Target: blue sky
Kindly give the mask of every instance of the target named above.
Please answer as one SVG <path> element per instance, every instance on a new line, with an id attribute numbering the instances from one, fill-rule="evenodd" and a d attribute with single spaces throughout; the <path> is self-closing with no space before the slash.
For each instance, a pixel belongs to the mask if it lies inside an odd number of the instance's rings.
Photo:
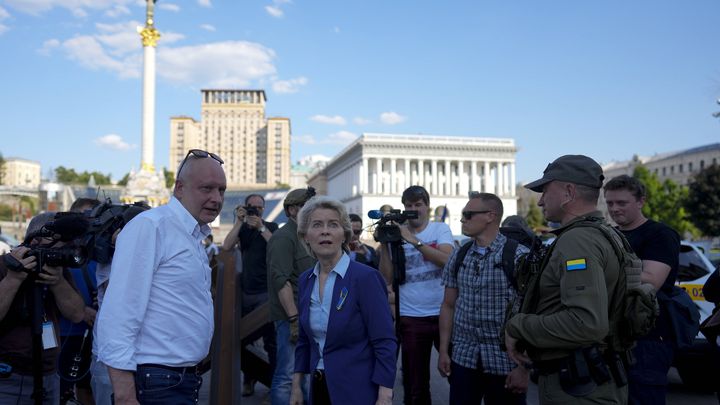
<path id="1" fill-rule="evenodd" d="M 661 0 L 607 1 L 444 1 L 158 0 L 156 7 L 156 26 L 163 34 L 158 47 L 158 65 L 155 162 L 158 167 L 168 165 L 169 117 L 182 114 L 199 118 L 200 89 L 213 87 L 265 89 L 268 97 L 267 114 L 292 119 L 292 161 L 313 153 L 332 156 L 363 132 L 378 132 L 514 138 L 518 146 L 517 165 L 518 182 L 536 179 L 550 160 L 565 153 L 584 153 L 604 162 L 629 159 L 633 154 L 650 155 L 719 142 L 720 122 L 710 115 L 720 109 L 720 54 L 718 50 L 720 2 L 707 0 L 686 2 Z M 5 157 L 21 157 L 42 162 L 44 175 L 50 167 L 62 165 L 80 170 L 98 170 L 119 179 L 140 161 L 142 47 L 135 28 L 144 21 L 144 0 L 0 0 L 0 90 L 0 150 Z"/>

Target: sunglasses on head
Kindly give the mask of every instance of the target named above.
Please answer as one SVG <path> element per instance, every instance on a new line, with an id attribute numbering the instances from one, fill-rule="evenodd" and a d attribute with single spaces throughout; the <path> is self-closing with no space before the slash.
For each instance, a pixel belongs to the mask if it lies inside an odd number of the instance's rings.
<path id="1" fill-rule="evenodd" d="M 188 159 L 191 155 L 196 158 L 211 158 L 218 162 L 222 165 L 224 162 L 219 156 L 213 153 L 198 149 L 192 149 L 188 151 L 188 152 L 182 162 L 176 174 L 176 178 L 178 178 L 181 172 L 181 171 Z"/>
<path id="2" fill-rule="evenodd" d="M 483 214 L 492 212 L 494 211 L 488 210 L 481 210 L 479 211 L 463 211 L 461 212 L 462 216 L 465 220 L 470 220 L 476 214 Z"/>

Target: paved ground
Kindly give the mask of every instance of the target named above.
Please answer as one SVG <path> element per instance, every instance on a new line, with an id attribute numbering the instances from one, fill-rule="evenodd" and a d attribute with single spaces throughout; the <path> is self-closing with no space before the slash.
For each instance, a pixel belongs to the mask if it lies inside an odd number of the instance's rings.
<path id="1" fill-rule="evenodd" d="M 720 402 L 715 394 L 699 392 L 691 390 L 682 385 L 681 381 L 676 371 L 672 369 L 669 375 L 670 381 L 669 391 L 667 397 L 667 405 L 718 405 Z M 437 361 L 437 352 L 433 351 L 433 356 L 432 361 L 433 367 L 431 375 L 431 391 L 433 404 L 440 405 L 448 403 L 449 393 L 449 387 L 446 379 L 440 377 L 435 368 Z M 241 404 L 235 405 L 264 405 L 266 399 L 268 394 L 268 388 L 258 383 L 254 396 L 243 397 Z M 395 385 L 395 395 L 394 405 L 401 405 L 403 396 L 402 383 L 400 375 L 400 365 L 398 362 L 398 374 Z M 210 377 L 209 373 L 204 376 L 203 388 L 201 392 L 200 404 L 209 404 L 209 397 L 208 392 L 210 384 Z M 537 387 L 531 384 L 528 394 L 527 405 L 534 405 L 539 403 L 537 399 Z"/>

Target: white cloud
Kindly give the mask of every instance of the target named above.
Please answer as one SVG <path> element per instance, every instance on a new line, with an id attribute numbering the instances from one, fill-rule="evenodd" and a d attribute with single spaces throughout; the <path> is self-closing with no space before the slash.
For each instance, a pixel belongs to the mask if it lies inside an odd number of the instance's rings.
<path id="1" fill-rule="evenodd" d="M 83 18 L 87 16 L 86 9 L 98 11 L 106 10 L 126 6 L 137 2 L 134 0 L 6 0 L 5 4 L 9 7 L 21 12 L 34 15 L 38 15 L 56 8 L 64 8 L 71 12 L 75 17 Z"/>
<path id="2" fill-rule="evenodd" d="M 345 130 L 330 134 L 328 137 L 327 143 L 340 144 L 346 144 L 356 139 L 357 135 L 351 132 Z"/>
<path id="3" fill-rule="evenodd" d="M 197 0 L 198 5 L 202 6 L 203 7 L 212 7 L 211 0 Z"/>
<path id="4" fill-rule="evenodd" d="M 122 137 L 116 134 L 109 134 L 100 137 L 94 140 L 94 143 L 102 148 L 106 148 L 121 151 L 125 151 L 134 149 L 138 146 L 129 144 L 122 139 Z"/>
<path id="5" fill-rule="evenodd" d="M 310 116 L 310 120 L 316 122 L 324 124 L 337 125 L 345 125 L 347 121 L 343 117 L 338 115 L 334 116 L 320 115 L 315 115 L 311 117 Z"/>
<path id="6" fill-rule="evenodd" d="M 179 12 L 180 10 L 180 6 L 176 4 L 172 3 L 162 2 L 158 2 L 160 3 L 157 3 L 158 8 L 164 10 L 174 12 Z"/>
<path id="7" fill-rule="evenodd" d="M 314 136 L 310 135 L 292 135 L 292 140 L 299 143 L 312 145 L 317 144 L 317 141 L 316 141 Z"/>
<path id="8" fill-rule="evenodd" d="M 201 24 L 200 27 L 202 29 L 207 30 L 205 31 L 215 32 L 216 30 L 216 29 L 213 25 L 209 24 Z"/>
<path id="9" fill-rule="evenodd" d="M 279 93 L 295 93 L 299 91 L 300 87 L 304 86 L 308 83 L 308 79 L 304 77 L 293 78 L 295 79 L 285 80 L 278 80 L 273 82 L 272 87 L 274 92 Z"/>
<path id="10" fill-rule="evenodd" d="M 6 19 L 10 17 L 10 14 L 2 7 L 0 7 L 0 20 L 2 20 Z"/>
<path id="11" fill-rule="evenodd" d="M 92 70 L 106 69 L 115 73 L 122 78 L 126 78 L 139 77 L 140 58 L 127 58 L 117 59 L 107 53 L 100 42 L 95 38 L 91 36 L 79 36 L 63 42 L 62 47 L 70 59 L 76 61 L 81 65 Z"/>
<path id="12" fill-rule="evenodd" d="M 9 30 L 9 27 L 7 25 L 1 24 L 0 25 L 0 35 L 1 35 L 5 32 Z"/>
<path id="13" fill-rule="evenodd" d="M 284 14 L 283 10 L 279 7 L 274 5 L 269 5 L 264 7 L 267 13 L 276 18 L 282 18 Z"/>
<path id="14" fill-rule="evenodd" d="M 391 111 L 392 112 L 384 112 L 380 114 L 380 121 L 385 124 L 392 125 L 398 124 L 406 121 L 407 117 Z"/>
<path id="15" fill-rule="evenodd" d="M 372 121 L 368 119 L 361 117 L 356 117 L 353 119 L 353 123 L 357 125 L 366 125 L 372 123 Z"/>
<path id="16" fill-rule="evenodd" d="M 160 76 L 175 84 L 187 84 L 235 87 L 249 86 L 253 82 L 272 77 L 277 72 L 273 62 L 276 53 L 271 49 L 259 44 L 245 41 L 225 41 L 198 45 L 172 48 L 166 47 L 158 50 L 158 72 Z"/>
<path id="17" fill-rule="evenodd" d="M 39 49 L 38 52 L 39 53 L 46 56 L 49 56 L 52 51 L 57 48 L 61 45 L 60 41 L 57 39 L 49 39 L 51 40 L 46 40 L 43 44 L 42 48 Z"/>
<path id="18" fill-rule="evenodd" d="M 106 11 L 105 14 L 109 17 L 114 18 L 119 17 L 123 15 L 127 15 L 131 13 L 129 8 L 123 5 L 116 5 L 116 6 Z"/>

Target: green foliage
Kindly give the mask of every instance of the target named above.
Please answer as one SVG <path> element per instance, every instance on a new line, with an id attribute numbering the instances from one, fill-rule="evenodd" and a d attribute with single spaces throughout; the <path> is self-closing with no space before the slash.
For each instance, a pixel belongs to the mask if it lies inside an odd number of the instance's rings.
<path id="1" fill-rule="evenodd" d="M 126 173 L 122 179 L 118 181 L 117 185 L 120 186 L 126 186 L 129 180 L 129 173 Z"/>
<path id="2" fill-rule="evenodd" d="M 0 204 L 0 220 L 5 221 L 12 221 L 13 219 L 13 208 L 10 206 L 6 204 Z"/>
<path id="3" fill-rule="evenodd" d="M 537 205 L 537 201 L 532 196 L 528 202 L 528 210 L 527 214 L 525 218 L 527 221 L 529 226 L 533 229 L 540 227 L 545 225 L 545 221 L 543 215 L 541 211 Z"/>
<path id="4" fill-rule="evenodd" d="M 720 166 L 713 164 L 696 174 L 689 186 L 689 191 L 685 206 L 690 215 L 691 220 L 696 227 L 706 236 L 720 236 Z"/>
<path id="5" fill-rule="evenodd" d="M 275 187 L 277 189 L 289 189 L 291 188 L 289 184 L 280 182 L 276 182 Z"/>
<path id="6" fill-rule="evenodd" d="M 639 180 L 645 185 L 647 195 L 645 203 L 642 210 L 644 216 L 650 219 L 663 223 L 677 231 L 681 235 L 688 233 L 694 236 L 698 236 L 700 231 L 688 220 L 689 215 L 685 208 L 685 203 L 688 197 L 688 188 L 680 185 L 671 180 L 667 179 L 663 182 L 660 182 L 656 174 L 651 172 L 642 165 L 638 165 L 634 171 L 633 176 Z"/>
<path id="7" fill-rule="evenodd" d="M 60 166 L 55 169 L 56 181 L 63 184 L 87 184 L 89 181 L 91 176 L 93 175 L 96 185 L 107 185 L 111 184 L 111 174 L 106 175 L 96 171 L 91 172 L 85 171 L 78 173 L 73 168 L 65 168 L 64 166 Z"/>
<path id="8" fill-rule="evenodd" d="M 163 171 L 165 182 L 166 188 L 172 188 L 174 185 L 175 181 L 174 172 L 168 170 L 167 168 L 163 167 Z"/>
<path id="9" fill-rule="evenodd" d="M 5 172 L 6 168 L 5 167 L 5 160 L 1 152 L 0 153 L 0 185 L 4 185 L 5 183 Z"/>

